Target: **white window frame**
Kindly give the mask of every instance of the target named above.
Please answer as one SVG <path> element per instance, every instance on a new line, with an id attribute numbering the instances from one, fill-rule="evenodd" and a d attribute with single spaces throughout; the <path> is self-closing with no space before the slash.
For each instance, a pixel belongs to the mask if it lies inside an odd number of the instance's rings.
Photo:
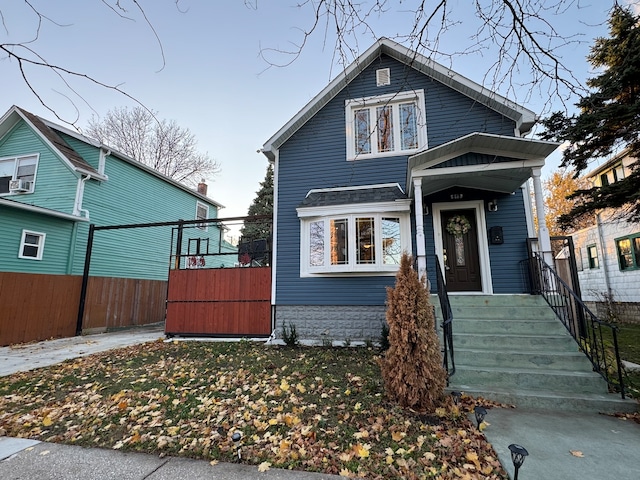
<path id="1" fill-rule="evenodd" d="M 196 204 L 196 211 L 195 218 L 196 220 L 205 219 L 209 218 L 209 205 L 199 201 L 197 201 Z M 202 230 L 206 232 L 207 230 L 208 232 L 208 225 L 207 223 L 203 223 L 201 224 L 196 224 L 197 228 Z M 202 207 L 206 209 L 206 213 L 204 217 L 202 218 L 198 215 L 198 211 L 200 207 Z"/>
<path id="2" fill-rule="evenodd" d="M 21 156 L 5 157 L 0 158 L 0 162 L 7 161 L 13 161 L 13 169 L 12 176 L 10 180 L 16 180 L 22 177 L 17 176 L 19 162 L 22 160 L 35 159 L 35 167 L 33 176 L 33 180 L 30 181 L 31 183 L 29 190 L 26 192 L 20 192 L 20 194 L 30 193 L 34 192 L 38 168 L 39 162 L 39 155 L 37 152 L 36 154 L 22 155 Z M 8 192 L 0 193 L 0 196 L 9 195 L 14 195 L 17 193 Z"/>
<path id="3" fill-rule="evenodd" d="M 347 142 L 347 160 L 365 159 L 412 154 L 427 147 L 427 134 L 424 89 L 415 90 L 391 94 L 346 100 L 345 105 L 346 136 Z M 377 152 L 377 141 L 375 108 L 382 106 L 391 106 L 393 111 L 394 145 L 394 151 Z M 415 149 L 400 149 L 401 145 L 399 110 L 399 105 L 408 103 L 413 100 L 416 104 L 417 112 L 416 126 L 418 144 Z M 354 111 L 366 108 L 371 109 L 370 120 L 374 127 L 371 136 L 371 153 L 357 153 L 356 148 Z"/>
<path id="4" fill-rule="evenodd" d="M 42 260 L 45 242 L 46 234 L 41 232 L 37 232 L 29 230 L 23 229 L 21 238 L 20 247 L 18 254 L 18 258 L 22 259 L 35 260 Z M 33 246 L 37 247 L 37 255 L 35 256 L 24 255 L 24 248 L 27 246 Z M 30 235 L 37 236 L 39 239 L 37 245 L 31 244 L 26 243 L 26 235 Z"/>
<path id="5" fill-rule="evenodd" d="M 391 202 L 384 202 L 364 204 L 354 204 L 320 207 L 304 207 L 298 208 L 301 235 L 300 246 L 300 277 L 329 276 L 359 275 L 370 276 L 394 276 L 397 272 L 400 264 L 383 264 L 381 237 L 382 218 L 398 218 L 400 222 L 400 232 L 401 252 L 411 253 L 410 199 Z M 325 245 L 329 245 L 329 222 L 335 219 L 347 219 L 348 225 L 348 249 L 350 253 L 347 264 L 335 265 L 330 264 L 330 248 L 325 248 L 325 260 L 323 266 L 310 266 L 310 223 L 321 221 L 325 222 Z M 374 238 L 376 253 L 376 262 L 371 264 L 356 264 L 356 218 L 373 218 L 375 231 Z"/>

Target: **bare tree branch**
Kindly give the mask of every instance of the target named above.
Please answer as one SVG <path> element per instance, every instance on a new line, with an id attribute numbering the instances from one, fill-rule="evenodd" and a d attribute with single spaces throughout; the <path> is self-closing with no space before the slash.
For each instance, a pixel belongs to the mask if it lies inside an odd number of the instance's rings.
<path id="1" fill-rule="evenodd" d="M 344 67 L 352 62 L 361 52 L 359 41 L 364 38 L 375 40 L 382 36 L 376 23 L 391 14 L 411 16 L 412 22 L 408 31 L 384 35 L 436 60 L 448 59 L 450 65 L 455 57 L 474 55 L 489 56 L 488 67 L 484 73 L 483 82 L 490 88 L 514 98 L 521 97 L 524 90 L 527 101 L 537 91 L 548 98 L 545 108 L 558 99 L 566 108 L 571 97 L 586 93 L 586 88 L 565 63 L 562 55 L 572 46 L 590 41 L 582 32 L 569 32 L 566 26 L 566 18 L 577 9 L 584 8 L 579 0 L 474 0 L 468 4 L 475 12 L 470 21 L 468 12 L 459 13 L 464 1 L 453 4 L 451 0 L 407 0 L 398 5 L 390 0 L 303 0 L 297 6 L 310 20 L 310 27 L 298 29 L 301 36 L 291 41 L 289 49 L 277 48 L 262 48 L 261 55 L 269 67 L 286 67 L 299 58 L 312 36 L 317 34 L 334 40 L 333 48 L 339 64 Z M 469 44 L 462 50 L 450 49 L 446 36 L 461 32 L 469 39 Z M 251 8 L 259 8 L 256 1 Z"/>
<path id="2" fill-rule="evenodd" d="M 91 137 L 179 182 L 193 187 L 204 177 L 211 178 L 221 171 L 219 163 L 209 157 L 208 153 L 200 153 L 197 148 L 197 140 L 189 129 L 180 127 L 175 121 L 157 120 L 157 112 L 151 112 L 141 107 L 130 108 L 117 108 L 110 110 L 101 121 L 95 115 L 89 122 L 86 134 Z"/>
<path id="3" fill-rule="evenodd" d="M 4 59 L 10 63 L 14 62 L 25 84 L 41 105 L 53 114 L 59 120 L 78 128 L 79 110 L 75 103 L 78 99 L 91 108 L 91 105 L 72 84 L 72 80 L 77 80 L 114 91 L 151 112 L 143 103 L 122 88 L 122 83 L 118 84 L 108 83 L 100 80 L 94 76 L 54 63 L 49 62 L 39 51 L 35 45 L 40 38 L 44 21 L 61 28 L 68 27 L 72 24 L 61 23 L 43 12 L 42 7 L 37 7 L 29 0 L 22 0 L 28 11 L 34 15 L 36 20 L 33 34 L 30 39 L 18 43 L 8 42 L 0 42 L 0 59 Z M 76 117 L 71 120 L 61 117 L 56 109 L 45 99 L 31 79 L 39 77 L 32 72 L 28 72 L 28 68 L 36 68 L 38 72 L 49 71 L 59 78 L 74 98 L 62 92 L 56 92 L 69 100 L 76 112 Z M 163 70 L 166 65 L 164 49 L 160 37 L 151 20 L 139 0 L 99 0 L 105 7 L 123 20 L 136 21 L 136 17 L 141 18 L 147 27 L 152 33 L 159 49 L 162 65 L 158 72 Z M 0 17 L 5 33 L 9 36 L 10 28 L 0 6 Z M 180 0 L 174 0 L 177 11 L 183 13 L 187 11 L 180 8 Z M 130 10 L 138 13 L 132 16 Z"/>

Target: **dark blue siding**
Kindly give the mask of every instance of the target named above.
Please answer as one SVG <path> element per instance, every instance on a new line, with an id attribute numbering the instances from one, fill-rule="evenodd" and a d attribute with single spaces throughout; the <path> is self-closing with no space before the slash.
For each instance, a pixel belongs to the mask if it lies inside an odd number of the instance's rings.
<path id="1" fill-rule="evenodd" d="M 522 268 L 522 262 L 527 259 L 526 239 L 528 235 L 522 190 L 518 188 L 512 195 L 461 189 L 455 189 L 456 192 L 465 191 L 465 200 L 482 200 L 486 202 L 497 198 L 499 207 L 497 212 L 485 211 L 486 224 L 487 230 L 495 226 L 500 226 L 503 230 L 504 243 L 495 245 L 489 244 L 490 263 L 494 293 L 500 294 L 511 293 L 526 293 L 526 285 Z M 433 292 L 436 286 L 435 261 L 435 241 L 433 233 L 433 215 L 426 215 L 424 219 L 426 242 L 427 266 Z M 432 203 L 445 201 L 452 190 L 447 190 L 436 195 L 425 198 L 425 203 L 432 212 Z M 451 203 L 453 209 L 456 203 Z"/>
<path id="2" fill-rule="evenodd" d="M 428 143 L 431 148 L 472 132 L 485 132 L 513 136 L 515 126 L 513 122 L 403 64 L 383 55 L 344 89 L 285 143 L 280 148 L 278 170 L 277 265 L 276 304 L 335 305 L 384 305 L 386 298 L 386 287 L 394 285 L 394 276 L 366 277 L 326 277 L 300 278 L 300 222 L 297 216 L 296 208 L 310 189 L 390 183 L 399 183 L 405 190 L 407 156 L 360 160 L 348 162 L 346 158 L 345 115 L 345 100 L 356 98 L 421 89 L 425 91 Z M 378 68 L 391 68 L 391 86 L 376 87 L 375 73 Z M 433 255 L 433 242 L 429 217 L 425 217 L 428 249 Z"/>
<path id="3" fill-rule="evenodd" d="M 522 262 L 527 259 L 526 237 L 528 236 L 522 189 L 517 189 L 513 195 L 505 195 L 497 197 L 499 207 L 497 212 L 486 212 L 487 229 L 496 226 L 501 226 L 503 230 L 504 243 L 497 245 L 489 245 L 489 249 L 494 293 L 525 293 L 526 289 L 522 267 Z"/>

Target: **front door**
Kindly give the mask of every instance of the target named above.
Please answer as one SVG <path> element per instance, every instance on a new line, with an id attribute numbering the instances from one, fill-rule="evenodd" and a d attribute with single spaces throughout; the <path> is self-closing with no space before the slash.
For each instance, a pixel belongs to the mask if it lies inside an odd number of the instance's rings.
<path id="1" fill-rule="evenodd" d="M 443 210 L 441 214 L 443 243 L 443 255 L 446 283 L 448 292 L 482 291 L 482 287 L 478 246 L 478 234 L 475 209 Z"/>

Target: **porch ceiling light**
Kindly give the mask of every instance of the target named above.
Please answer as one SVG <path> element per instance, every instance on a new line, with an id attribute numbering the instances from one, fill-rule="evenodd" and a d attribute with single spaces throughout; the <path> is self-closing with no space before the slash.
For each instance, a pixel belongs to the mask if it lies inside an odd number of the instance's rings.
<path id="1" fill-rule="evenodd" d="M 492 199 L 494 200 L 489 201 L 487 205 L 488 210 L 492 212 L 494 212 L 498 210 L 498 208 L 497 199 Z"/>
<path id="2" fill-rule="evenodd" d="M 487 411 L 484 407 L 480 406 L 476 406 L 475 408 L 474 406 L 474 411 L 478 429 L 480 429 L 480 426 L 485 417 L 487 413 Z"/>
<path id="3" fill-rule="evenodd" d="M 515 468 L 514 480 L 518 480 L 518 472 L 520 468 L 524 462 L 526 456 L 528 456 L 528 451 L 523 447 L 519 445 L 515 444 L 510 444 L 508 447 L 511 453 L 511 457 Z"/>

